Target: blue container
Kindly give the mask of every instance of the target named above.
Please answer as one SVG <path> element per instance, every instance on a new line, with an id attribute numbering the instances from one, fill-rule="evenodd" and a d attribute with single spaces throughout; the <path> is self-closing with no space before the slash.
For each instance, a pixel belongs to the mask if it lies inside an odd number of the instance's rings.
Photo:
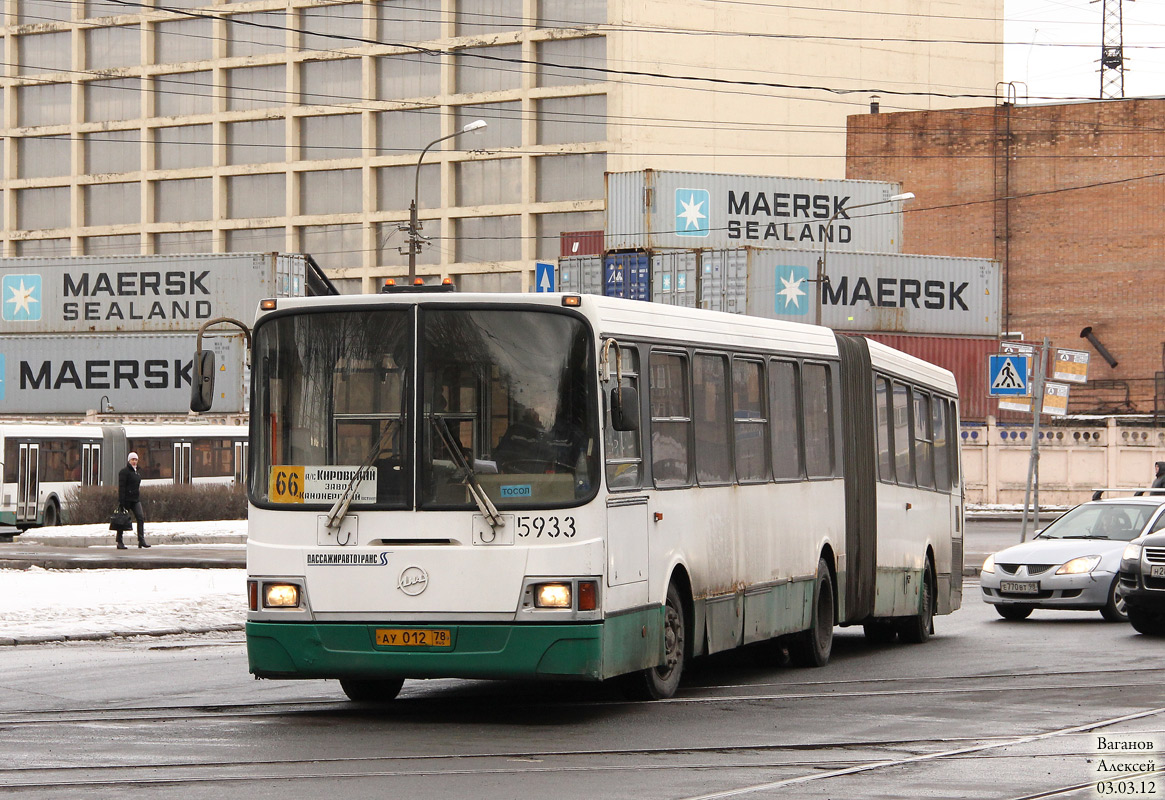
<path id="1" fill-rule="evenodd" d="M 651 301 L 650 282 L 651 267 L 648 253 L 641 251 L 622 253 L 608 253 L 604 259 L 604 294 L 609 297 L 618 297 L 636 300 Z"/>

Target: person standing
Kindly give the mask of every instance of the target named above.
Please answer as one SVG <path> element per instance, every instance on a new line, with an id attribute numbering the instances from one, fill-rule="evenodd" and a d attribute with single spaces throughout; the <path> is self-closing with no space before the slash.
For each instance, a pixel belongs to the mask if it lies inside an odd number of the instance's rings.
<path id="1" fill-rule="evenodd" d="M 129 452 L 127 459 L 127 464 L 119 473 L 119 488 L 118 499 L 119 505 L 132 512 L 137 522 L 137 536 L 139 548 L 147 548 L 151 546 L 144 540 L 144 514 L 140 496 L 141 476 L 137 469 L 139 458 L 137 452 Z M 122 539 L 122 532 L 118 530 L 116 538 L 116 545 L 118 549 L 126 549 Z"/>
<path id="2" fill-rule="evenodd" d="M 1165 462 L 1158 460 L 1155 464 L 1155 478 L 1150 488 L 1155 489 L 1161 489 L 1165 488 Z M 1134 496 L 1141 496 L 1146 493 L 1143 491 L 1138 491 Z M 1164 492 L 1149 492 L 1149 494 L 1163 494 Z"/>

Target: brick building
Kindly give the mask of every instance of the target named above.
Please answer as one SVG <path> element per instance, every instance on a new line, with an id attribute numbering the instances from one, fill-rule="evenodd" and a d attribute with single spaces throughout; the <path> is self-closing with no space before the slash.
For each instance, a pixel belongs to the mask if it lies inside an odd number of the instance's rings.
<path id="1" fill-rule="evenodd" d="M 847 178 L 895 181 L 918 196 L 905 213 L 903 241 L 904 252 L 995 258 L 1002 264 L 1004 328 L 1034 342 L 1048 336 L 1054 345 L 1092 351 L 1088 386 L 1074 388 L 1069 412 L 1165 412 L 1162 372 L 1165 359 L 1165 327 L 1160 319 L 1165 303 L 1165 171 L 1165 99 L 1130 99 L 1113 101 L 1024 106 L 1005 104 L 990 108 L 857 115 L 848 117 Z M 1080 333 L 1087 326 L 1119 363 L 1110 367 Z"/>

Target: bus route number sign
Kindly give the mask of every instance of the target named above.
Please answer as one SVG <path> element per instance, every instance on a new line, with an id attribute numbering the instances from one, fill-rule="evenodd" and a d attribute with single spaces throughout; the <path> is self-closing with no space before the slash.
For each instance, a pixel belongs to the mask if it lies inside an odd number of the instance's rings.
<path id="1" fill-rule="evenodd" d="M 269 487 L 269 498 L 272 503 L 303 503 L 303 494 L 305 482 L 304 466 L 276 466 L 271 468 Z"/>

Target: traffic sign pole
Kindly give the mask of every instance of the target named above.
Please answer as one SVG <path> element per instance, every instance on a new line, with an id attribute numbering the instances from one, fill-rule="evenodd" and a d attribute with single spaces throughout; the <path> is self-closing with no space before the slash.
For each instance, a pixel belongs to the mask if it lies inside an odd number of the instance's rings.
<path id="1" fill-rule="evenodd" d="M 1032 390 L 1032 407 L 1033 419 L 1029 465 L 1021 530 L 1021 542 L 1026 541 L 1029 503 L 1034 493 L 1034 514 L 1035 526 L 1038 530 L 1039 520 L 1039 473 L 1038 469 L 1039 459 L 1039 434 L 1044 395 L 1044 381 L 1048 354 L 1050 346 L 1049 339 L 1045 337 L 1037 359 Z"/>

